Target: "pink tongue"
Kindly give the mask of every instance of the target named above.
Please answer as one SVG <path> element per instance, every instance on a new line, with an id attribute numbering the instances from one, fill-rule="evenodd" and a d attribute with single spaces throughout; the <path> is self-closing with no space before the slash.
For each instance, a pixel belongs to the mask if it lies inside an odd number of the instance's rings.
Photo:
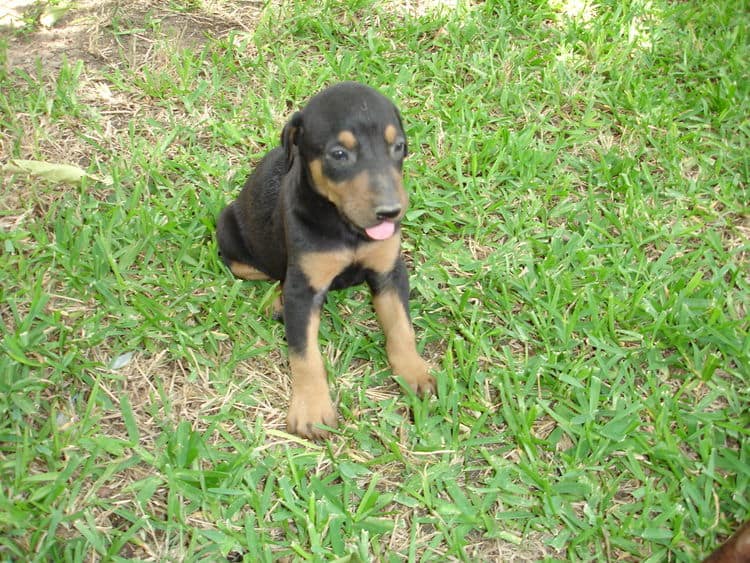
<path id="1" fill-rule="evenodd" d="M 389 221 L 385 221 L 373 227 L 371 227 L 365 230 L 366 234 L 371 238 L 375 240 L 384 240 L 390 237 L 394 234 L 395 230 L 395 224 Z"/>

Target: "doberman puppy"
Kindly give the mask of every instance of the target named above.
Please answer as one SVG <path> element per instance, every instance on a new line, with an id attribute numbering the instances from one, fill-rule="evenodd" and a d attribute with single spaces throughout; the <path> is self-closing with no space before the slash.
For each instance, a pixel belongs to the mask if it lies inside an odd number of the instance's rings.
<path id="1" fill-rule="evenodd" d="M 245 184 L 238 198 L 223 210 L 216 225 L 220 256 L 235 276 L 249 280 L 278 280 L 282 283 L 283 313 L 292 379 L 292 393 L 287 420 L 288 430 L 304 437 L 323 438 L 328 434 L 320 425 L 336 426 L 336 413 L 329 394 L 324 364 L 317 343 L 321 309 L 328 291 L 366 282 L 372 291 L 375 311 L 386 338 L 386 352 L 393 371 L 420 395 L 435 392 L 435 381 L 417 350 L 408 307 L 409 284 L 407 271 L 400 254 L 400 225 L 409 201 L 402 182 L 402 165 L 408 151 L 400 113 L 389 100 L 370 87 L 346 81 L 330 87 L 315 95 L 302 110 L 293 114 L 281 133 L 281 145 L 267 153 Z"/>

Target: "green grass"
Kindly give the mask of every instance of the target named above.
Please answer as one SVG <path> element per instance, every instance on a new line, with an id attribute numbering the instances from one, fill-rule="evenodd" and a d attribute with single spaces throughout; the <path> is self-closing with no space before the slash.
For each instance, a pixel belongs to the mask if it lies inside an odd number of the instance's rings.
<path id="1" fill-rule="evenodd" d="M 267 6 L 258 20 L 235 25 L 239 7 L 228 1 L 155 3 L 147 13 L 112 12 L 94 30 L 99 55 L 60 60 L 59 70 L 11 64 L 34 34 L 7 35 L 0 45 L 0 167 L 11 157 L 77 164 L 94 176 L 70 186 L 20 174 L 0 176 L 0 320 L 0 557 L 4 560 L 280 560 L 591 560 L 696 561 L 750 516 L 750 322 L 749 239 L 750 97 L 747 1 L 595 3 L 587 16 L 565 15 L 566 2 L 491 2 L 417 15 L 385 2 L 292 2 Z M 394 99 L 402 110 L 412 150 L 405 167 L 412 205 L 405 221 L 405 248 L 411 268 L 413 314 L 420 348 L 435 368 L 440 393 L 429 401 L 403 395 L 388 371 L 383 344 L 366 291 L 355 289 L 330 295 L 320 337 L 340 412 L 340 429 L 329 443 L 311 444 L 283 432 L 289 388 L 282 326 L 270 320 L 271 284 L 234 281 L 216 257 L 214 219 L 264 152 L 276 143 L 285 119 L 319 88 L 344 78 L 368 82 Z"/>

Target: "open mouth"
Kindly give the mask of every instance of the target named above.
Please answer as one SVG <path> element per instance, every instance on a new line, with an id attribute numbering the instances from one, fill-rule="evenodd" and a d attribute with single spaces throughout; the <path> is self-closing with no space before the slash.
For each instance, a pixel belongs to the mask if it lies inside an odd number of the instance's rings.
<path id="1" fill-rule="evenodd" d="M 386 220 L 374 226 L 365 229 L 365 233 L 373 240 L 385 240 L 391 237 L 395 233 L 396 225 L 393 221 Z"/>

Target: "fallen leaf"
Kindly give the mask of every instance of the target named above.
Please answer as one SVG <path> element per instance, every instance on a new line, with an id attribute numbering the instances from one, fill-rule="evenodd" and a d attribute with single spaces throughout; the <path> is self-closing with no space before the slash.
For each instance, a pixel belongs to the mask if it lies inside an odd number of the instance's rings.
<path id="1" fill-rule="evenodd" d="M 59 5 L 55 6 L 51 5 L 47 6 L 39 18 L 40 24 L 49 28 L 55 25 L 67 12 L 71 6 L 69 5 Z"/>
<path id="2" fill-rule="evenodd" d="M 134 351 L 129 351 L 118 356 L 114 358 L 110 364 L 110 369 L 115 370 L 121 369 L 126 366 L 131 362 L 134 355 Z"/>
<path id="3" fill-rule="evenodd" d="M 87 177 L 104 183 L 111 184 L 111 179 L 102 178 L 89 174 L 78 166 L 60 163 L 51 163 L 43 161 L 16 159 L 11 159 L 9 163 L 2 167 L 2 172 L 7 174 L 12 173 L 23 173 L 40 177 L 53 182 L 62 183 L 79 183 L 83 178 Z"/>

